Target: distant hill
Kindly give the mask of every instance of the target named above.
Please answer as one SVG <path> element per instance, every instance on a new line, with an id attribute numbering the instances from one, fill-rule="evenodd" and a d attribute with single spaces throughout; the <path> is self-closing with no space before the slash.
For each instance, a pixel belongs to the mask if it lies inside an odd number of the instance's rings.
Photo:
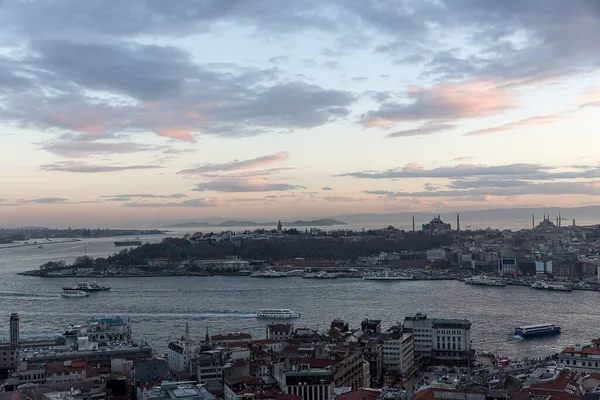
<path id="1" fill-rule="evenodd" d="M 279 222 L 258 222 L 243 220 L 240 221 L 236 220 L 229 220 L 218 223 L 200 222 L 193 222 L 181 223 L 165 226 L 162 228 L 202 228 L 204 227 L 209 228 L 244 227 L 256 227 L 271 226 L 275 228 Z M 335 219 L 319 219 L 317 220 L 310 220 L 306 221 L 302 220 L 298 220 L 290 222 L 281 222 L 282 226 L 287 227 L 296 227 L 300 226 L 305 227 L 319 227 L 341 225 L 346 225 L 346 223 Z"/>

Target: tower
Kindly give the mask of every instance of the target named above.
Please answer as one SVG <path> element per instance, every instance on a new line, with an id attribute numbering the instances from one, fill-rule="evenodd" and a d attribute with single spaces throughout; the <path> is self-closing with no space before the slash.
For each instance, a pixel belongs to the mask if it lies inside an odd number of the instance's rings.
<path id="1" fill-rule="evenodd" d="M 460 224 L 459 215 L 457 212 L 457 218 L 456 216 L 457 222 L 457 226 L 456 231 L 459 232 L 460 232 Z"/>
<path id="2" fill-rule="evenodd" d="M 208 327 L 206 327 L 205 341 L 205 345 L 207 346 L 211 346 L 211 339 L 209 333 Z"/>
<path id="3" fill-rule="evenodd" d="M 535 227 L 535 217 L 533 213 L 532 215 L 532 229 L 536 228 Z"/>
<path id="4" fill-rule="evenodd" d="M 559 212 L 558 222 L 558 226 L 561 227 L 562 225 L 562 218 L 560 213 Z"/>
<path id="5" fill-rule="evenodd" d="M 415 232 L 415 219 L 413 214 L 412 219 L 412 231 Z"/>
<path id="6" fill-rule="evenodd" d="M 17 349 L 19 345 L 20 336 L 19 317 L 17 313 L 12 313 L 10 317 L 10 345 L 11 349 Z"/>
<path id="7" fill-rule="evenodd" d="M 577 227 L 576 226 L 576 222 L 574 218 L 572 221 L 573 228 Z"/>
<path id="8" fill-rule="evenodd" d="M 277 226 L 277 233 L 281 234 L 282 232 L 282 225 L 280 220 L 279 219 Z"/>

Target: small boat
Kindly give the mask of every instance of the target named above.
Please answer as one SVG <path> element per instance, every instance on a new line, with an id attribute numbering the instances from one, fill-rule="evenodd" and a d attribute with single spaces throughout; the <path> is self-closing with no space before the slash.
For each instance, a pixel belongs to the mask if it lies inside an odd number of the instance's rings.
<path id="1" fill-rule="evenodd" d="M 39 249 L 43 249 L 45 247 L 43 245 L 39 245 L 37 246 Z"/>
<path id="2" fill-rule="evenodd" d="M 257 313 L 257 318 L 268 319 L 285 319 L 300 318 L 300 314 L 294 311 L 287 309 L 260 309 Z"/>
<path id="3" fill-rule="evenodd" d="M 517 327 L 516 326 L 514 334 L 516 336 L 520 336 L 524 338 L 529 338 L 539 336 L 552 335 L 560 333 L 561 329 L 560 327 L 553 324 L 547 323 L 542 324 L 532 325 Z"/>
<path id="4" fill-rule="evenodd" d="M 63 290 L 74 290 L 88 292 L 106 291 L 110 290 L 110 287 L 100 286 L 97 282 L 93 281 L 91 282 L 77 282 L 75 286 L 71 287 L 63 287 Z"/>
<path id="5" fill-rule="evenodd" d="M 502 280 L 494 278 L 490 278 L 485 276 L 472 276 L 474 277 L 467 278 L 463 281 L 467 284 L 478 285 L 490 286 L 501 287 L 505 287 L 505 283 Z"/>
<path id="6" fill-rule="evenodd" d="M 71 298 L 89 297 L 89 293 L 86 292 L 81 290 L 64 290 L 61 294 L 62 297 Z"/>

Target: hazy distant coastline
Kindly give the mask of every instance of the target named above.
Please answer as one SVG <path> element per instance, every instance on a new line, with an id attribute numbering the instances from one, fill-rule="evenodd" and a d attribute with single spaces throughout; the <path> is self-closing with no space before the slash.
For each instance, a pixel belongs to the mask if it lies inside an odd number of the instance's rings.
<path id="1" fill-rule="evenodd" d="M 229 220 L 217 223 L 200 222 L 191 222 L 166 225 L 162 228 L 192 228 L 215 227 L 223 228 L 224 227 L 256 227 L 271 226 L 276 227 L 279 222 L 258 222 L 243 220 Z M 319 219 L 317 220 L 312 220 L 306 221 L 300 220 L 289 222 L 282 221 L 281 225 L 285 227 L 290 227 L 307 226 L 318 227 L 329 226 L 348 225 L 344 222 L 333 219 Z"/>

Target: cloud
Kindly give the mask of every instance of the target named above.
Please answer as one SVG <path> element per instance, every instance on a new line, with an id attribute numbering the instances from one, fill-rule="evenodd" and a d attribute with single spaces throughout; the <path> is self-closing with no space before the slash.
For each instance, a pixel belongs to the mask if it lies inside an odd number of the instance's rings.
<path id="1" fill-rule="evenodd" d="M 280 167 L 276 168 L 271 168 L 256 170 L 250 170 L 238 172 L 228 173 L 223 174 L 219 173 L 204 173 L 200 175 L 205 178 L 215 179 L 216 178 L 248 178 L 263 177 L 278 174 L 278 173 L 292 170 L 296 169 L 293 167 Z"/>
<path id="2" fill-rule="evenodd" d="M 435 198 L 444 197 L 458 199 L 464 199 L 478 197 L 482 199 L 486 199 L 490 196 L 499 197 L 504 197 L 530 195 L 585 195 L 596 196 L 600 195 L 600 182 L 595 181 L 593 182 L 549 182 L 539 183 L 523 182 L 502 187 L 492 187 L 465 189 L 465 190 L 456 189 L 432 191 L 420 191 L 412 192 L 377 190 L 367 190 L 362 193 L 392 198 Z"/>
<path id="3" fill-rule="evenodd" d="M 253 179 L 220 179 L 198 184 L 194 190 L 199 191 L 235 192 L 255 192 L 278 191 L 293 190 L 295 189 L 304 188 L 303 186 L 280 183 L 273 183 L 265 179 L 255 178 Z"/>
<path id="4" fill-rule="evenodd" d="M 439 131 L 439 124 L 469 118 L 483 117 L 497 114 L 512 108 L 516 107 L 514 96 L 505 90 L 496 86 L 493 82 L 479 81 L 471 81 L 462 83 L 446 83 L 436 85 L 429 89 L 421 88 L 413 88 L 406 95 L 408 102 L 401 103 L 395 102 L 388 102 L 381 105 L 379 109 L 365 113 L 361 119 L 361 123 L 367 127 L 389 127 L 402 122 L 412 122 L 427 121 L 429 128 L 425 127 L 424 133 L 431 133 Z M 402 131 L 395 134 L 402 137 Z"/>
<path id="5" fill-rule="evenodd" d="M 59 204 L 68 202 L 68 199 L 64 198 L 54 197 L 46 197 L 44 198 L 40 198 L 28 200 L 20 200 L 21 203 L 46 204 Z"/>
<path id="6" fill-rule="evenodd" d="M 417 128 L 410 129 L 399 131 L 394 132 L 387 135 L 388 138 L 404 137 L 419 136 L 423 136 L 437 133 L 450 130 L 456 127 L 452 124 L 444 123 L 434 123 L 428 122 Z"/>
<path id="7" fill-rule="evenodd" d="M 147 151 L 151 150 L 150 146 L 143 145 L 128 141 L 122 141 L 118 136 L 112 135 L 97 135 L 75 134 L 64 134 L 53 140 L 45 142 L 41 146 L 42 149 L 64 157 L 77 158 L 82 158 L 94 155 L 100 155 L 123 154 Z"/>
<path id="8" fill-rule="evenodd" d="M 350 92 L 330 89 L 301 81 L 280 79 L 278 70 L 274 68 L 259 69 L 228 64 L 197 64 L 188 53 L 178 47 L 143 44 L 121 40 L 92 39 L 84 40 L 57 38 L 40 39 L 33 38 L 26 56 L 16 59 L 9 66 L 14 69 L 6 79 L 22 74 L 28 79 L 29 90 L 11 91 L 2 99 L 6 106 L 0 109 L 0 117 L 6 121 L 25 127 L 68 133 L 83 133 L 95 135 L 115 133 L 150 132 L 176 141 L 193 142 L 202 134 L 236 137 L 257 135 L 268 132 L 285 132 L 292 129 L 313 128 L 347 116 L 357 97 Z M 108 145 L 96 145 L 102 152 Z"/>
<path id="9" fill-rule="evenodd" d="M 324 197 L 323 200 L 330 202 L 354 202 L 363 201 L 366 199 L 362 198 L 358 198 L 345 196 L 327 196 L 329 197 Z"/>
<path id="10" fill-rule="evenodd" d="M 140 208 L 184 208 L 195 208 L 214 207 L 223 206 L 224 204 L 222 200 L 217 198 L 200 198 L 198 199 L 194 199 L 186 200 L 179 202 L 157 203 L 145 203 L 135 202 L 125 203 L 125 207 Z"/>
<path id="11" fill-rule="evenodd" d="M 124 194 L 108 195 L 100 196 L 101 199 L 105 199 L 109 201 L 116 201 L 114 202 L 123 201 L 128 201 L 134 198 L 151 199 L 178 199 L 188 197 L 187 195 L 179 193 L 164 195 L 146 194 Z"/>
<path id="12" fill-rule="evenodd" d="M 451 160 L 453 161 L 465 161 L 473 159 L 475 157 L 467 156 L 462 156 L 460 157 L 456 157 Z"/>
<path id="13" fill-rule="evenodd" d="M 202 174 L 221 171 L 227 172 L 232 171 L 250 169 L 256 168 L 284 161 L 289 158 L 289 152 L 280 152 L 274 154 L 262 156 L 257 158 L 239 161 L 233 161 L 228 163 L 214 164 L 206 164 L 183 170 L 178 173 L 182 174 Z"/>
<path id="14" fill-rule="evenodd" d="M 331 187 L 327 186 L 323 187 L 320 189 L 324 191 L 329 191 L 333 190 Z"/>
<path id="15" fill-rule="evenodd" d="M 113 165 L 104 165 L 88 164 L 83 162 L 71 161 L 60 161 L 50 164 L 41 165 L 39 169 L 43 171 L 54 172 L 88 173 L 97 173 L 118 172 L 130 170 L 134 170 L 157 169 L 164 168 L 163 166 L 153 165 L 127 165 L 123 166 Z"/>
<path id="16" fill-rule="evenodd" d="M 479 136 L 492 134 L 523 128 L 529 128 L 538 126 L 551 125 L 562 121 L 568 118 L 569 114 L 551 114 L 553 115 L 548 115 L 532 117 L 509 123 L 490 128 L 482 129 L 466 133 L 462 136 Z"/>
<path id="17" fill-rule="evenodd" d="M 462 164 L 454 166 L 446 166 L 429 169 L 413 169 L 410 164 L 402 168 L 391 169 L 386 171 L 370 171 L 352 172 L 335 176 L 349 176 L 357 178 L 370 179 L 397 179 L 420 178 L 462 178 L 485 177 L 493 176 L 498 177 L 509 177 L 518 179 L 529 180 L 600 178 L 600 168 L 591 166 L 570 166 L 570 169 L 575 169 L 575 171 L 555 171 L 559 167 L 546 166 L 539 164 L 531 164 L 524 163 L 520 164 L 512 164 L 492 166 L 484 165 L 466 164 Z"/>

